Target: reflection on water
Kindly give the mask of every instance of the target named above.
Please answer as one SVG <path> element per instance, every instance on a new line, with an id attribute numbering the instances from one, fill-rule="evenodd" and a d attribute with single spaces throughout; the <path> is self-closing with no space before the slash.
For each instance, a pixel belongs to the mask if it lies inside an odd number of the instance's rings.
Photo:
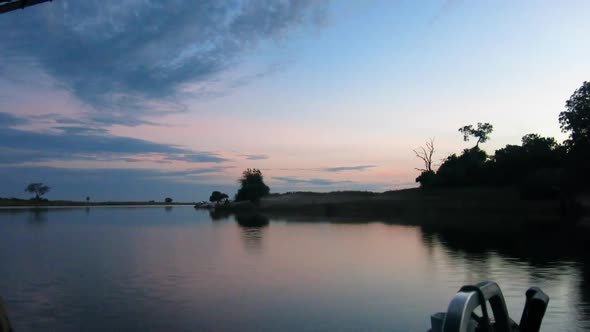
<path id="1" fill-rule="evenodd" d="M 236 215 L 235 217 L 238 224 L 239 225 L 244 228 L 259 228 L 264 227 L 269 225 L 269 219 L 266 217 L 262 215 L 257 214 L 249 215 L 245 215 L 241 214 L 243 215 Z"/>
<path id="2" fill-rule="evenodd" d="M 269 219 L 261 215 L 255 214 L 253 215 L 239 215 L 235 216 L 237 224 L 241 227 L 242 233 L 242 238 L 246 249 L 252 252 L 260 252 L 262 248 L 264 228 L 269 225 Z"/>
<path id="3" fill-rule="evenodd" d="M 34 224 L 42 224 L 46 222 L 47 220 L 47 215 L 48 209 L 40 208 L 37 208 L 28 210 L 29 214 L 27 220 L 28 218 L 29 223 Z"/>
<path id="4" fill-rule="evenodd" d="M 221 210 L 222 211 L 210 210 L 208 212 L 211 219 L 212 220 L 214 221 L 225 220 L 229 219 L 232 215 L 230 212 Z"/>
<path id="5" fill-rule="evenodd" d="M 0 210 L 0 294 L 6 302 L 16 331 L 171 330 L 208 331 L 258 331 L 262 330 L 305 331 L 361 330 L 424 331 L 429 327 L 429 314 L 443 310 L 461 285 L 486 280 L 498 281 L 503 290 L 512 318 L 519 320 L 524 302 L 524 291 L 531 286 L 540 286 L 552 297 L 543 327 L 545 332 L 590 328 L 590 264 L 586 232 L 562 230 L 541 230 L 517 233 L 493 232 L 461 232 L 428 227 L 395 225 L 378 222 L 362 223 L 340 220 L 336 223 L 319 220 L 310 222 L 269 219 L 258 215 L 236 216 L 176 206 L 172 209 L 158 207 L 122 208 L 95 207 L 91 209 Z"/>
<path id="6" fill-rule="evenodd" d="M 548 331 L 567 330 L 590 327 L 590 275 L 588 271 L 590 267 L 588 233 L 578 229 L 528 230 L 517 234 L 498 231 L 490 232 L 465 232 L 427 227 L 421 227 L 423 243 L 430 248 L 430 252 L 442 251 L 452 265 L 468 267 L 469 279 L 492 279 L 507 278 L 509 283 L 520 288 L 536 285 L 543 287 L 552 298 L 544 327 Z M 524 299 L 519 299 L 517 295 L 509 293 L 507 300 L 520 304 Z M 562 320 L 569 316 L 573 322 L 565 324 Z"/>

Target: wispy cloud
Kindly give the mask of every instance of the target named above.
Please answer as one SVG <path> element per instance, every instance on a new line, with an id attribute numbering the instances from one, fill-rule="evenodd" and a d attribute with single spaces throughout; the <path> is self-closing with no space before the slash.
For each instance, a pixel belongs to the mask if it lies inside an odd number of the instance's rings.
<path id="1" fill-rule="evenodd" d="M 216 75 L 238 64 L 242 55 L 262 41 L 284 36 L 298 26 L 314 24 L 322 18 L 327 3 L 310 0 L 265 1 L 261 0 L 237 1 L 199 0 L 160 1 L 152 0 L 123 0 L 112 4 L 99 0 L 61 0 L 25 11 L 4 16 L 0 22 L 0 30 L 11 31 L 0 40 L 0 61 L 20 70 L 9 70 L 0 64 L 0 71 L 6 74 L 39 69 L 61 84 L 81 100 L 98 111 L 91 117 L 93 121 L 109 124 L 135 125 L 145 120 L 144 116 L 149 114 L 182 111 L 184 107 L 178 98 L 178 90 L 184 85 L 211 81 Z"/>
<path id="2" fill-rule="evenodd" d="M 200 152 L 198 153 L 191 153 L 180 155 L 175 154 L 167 157 L 167 160 L 175 160 L 191 162 L 198 163 L 220 163 L 225 162 L 231 160 L 219 156 L 218 154 L 209 152 Z"/>
<path id="3" fill-rule="evenodd" d="M 440 8 L 434 16 L 430 19 L 429 24 L 432 25 L 434 24 L 457 7 L 464 1 L 461 0 L 444 0 L 444 1 Z"/>
<path id="4" fill-rule="evenodd" d="M 0 112 L 0 127 L 11 127 L 20 125 L 24 125 L 30 123 L 30 120 L 26 119 L 27 118 L 18 117 L 12 114 L 3 112 Z"/>
<path id="5" fill-rule="evenodd" d="M 328 172 L 332 172 L 353 171 L 363 171 L 371 168 L 378 167 L 375 165 L 361 165 L 357 166 L 343 166 L 326 168 L 320 169 L 323 171 Z"/>
<path id="6" fill-rule="evenodd" d="M 199 176 L 207 174 L 215 174 L 220 173 L 228 169 L 234 169 L 236 166 L 217 166 L 215 167 L 208 167 L 191 169 L 178 171 L 165 171 L 158 173 L 153 173 L 159 176 L 185 177 L 190 177 Z"/>
<path id="7" fill-rule="evenodd" d="M 279 168 L 279 170 L 284 171 L 311 171 L 324 172 L 328 172 L 335 173 L 333 172 L 356 171 L 362 171 L 377 167 L 377 165 L 358 165 L 356 166 L 341 166 L 322 168 Z"/>
<path id="8" fill-rule="evenodd" d="M 339 181 L 327 179 L 319 178 L 312 178 L 308 179 L 292 177 L 272 177 L 272 179 L 278 181 L 290 184 L 306 184 L 324 186 L 340 184 L 353 183 L 350 181 Z"/>
<path id="9" fill-rule="evenodd" d="M 269 156 L 264 154 L 244 154 L 239 156 L 246 158 L 248 160 L 264 160 L 269 159 Z"/>
<path id="10" fill-rule="evenodd" d="M 5 113 L 0 113 L 0 164 L 13 164 L 54 160 L 118 160 L 134 162 L 140 160 L 134 155 L 148 155 L 152 154 L 161 155 L 163 160 L 172 160 L 185 161 L 191 163 L 221 163 L 229 160 L 214 153 L 194 151 L 178 145 L 160 143 L 134 138 L 112 135 L 102 128 L 75 126 L 56 126 L 52 132 L 17 129 L 13 127 L 28 123 L 28 119 Z"/>

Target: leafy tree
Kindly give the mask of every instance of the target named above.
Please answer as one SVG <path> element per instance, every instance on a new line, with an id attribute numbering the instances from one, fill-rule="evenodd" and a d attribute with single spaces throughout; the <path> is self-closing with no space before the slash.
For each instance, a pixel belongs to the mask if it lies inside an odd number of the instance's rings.
<path id="1" fill-rule="evenodd" d="M 165 199 L 165 203 L 169 204 L 173 202 L 173 199 L 169 197 L 166 197 Z"/>
<path id="2" fill-rule="evenodd" d="M 494 180 L 496 184 L 503 185 L 516 183 L 520 181 L 526 172 L 527 168 L 525 151 L 522 146 L 516 145 L 507 145 L 503 148 L 496 150 L 492 159 Z"/>
<path id="3" fill-rule="evenodd" d="M 430 171 L 426 170 L 428 171 L 422 171 L 422 173 L 414 180 L 419 183 L 420 183 L 420 187 L 425 188 L 431 187 L 437 184 L 437 179 L 436 174 L 435 172 L 431 170 Z"/>
<path id="4" fill-rule="evenodd" d="M 469 141 L 470 136 L 477 138 L 476 149 L 480 143 L 484 143 L 489 140 L 489 136 L 493 130 L 493 126 L 488 123 L 478 123 L 476 129 L 471 125 L 467 125 L 459 129 L 459 133 L 460 131 L 464 137 L 464 141 Z"/>
<path id="5" fill-rule="evenodd" d="M 560 126 L 563 132 L 569 132 L 570 136 L 569 143 L 574 146 L 578 145 L 582 145 L 586 146 L 590 145 L 590 82 L 584 82 L 580 88 L 578 88 L 566 102 L 566 110 L 559 114 L 559 118 Z"/>
<path id="6" fill-rule="evenodd" d="M 224 193 L 217 191 L 213 191 L 209 199 L 209 201 L 217 204 L 223 200 L 224 200 L 228 199 L 228 195 Z"/>
<path id="7" fill-rule="evenodd" d="M 30 194 L 35 194 L 35 198 L 36 200 L 40 200 L 42 196 L 48 192 L 49 192 L 50 188 L 42 183 L 31 183 L 25 188 L 25 192 L 32 193 Z"/>
<path id="8" fill-rule="evenodd" d="M 465 149 L 461 155 L 452 154 L 442 163 L 437 172 L 437 183 L 449 186 L 480 184 L 489 181 L 486 177 L 487 166 L 486 164 L 488 157 L 485 151 L 482 150 L 477 147 L 469 149 Z"/>
<path id="9" fill-rule="evenodd" d="M 522 137 L 522 147 L 525 154 L 527 163 L 531 169 L 549 168 L 553 168 L 562 166 L 566 153 L 565 147 L 557 143 L 555 139 L 550 137 L 545 137 L 535 134 L 529 134 Z"/>
<path id="10" fill-rule="evenodd" d="M 558 145 L 555 139 L 550 137 L 542 137 L 537 134 L 528 134 L 522 137 L 522 145 L 526 150 L 533 151 L 538 151 L 549 152 L 555 149 Z"/>
<path id="11" fill-rule="evenodd" d="M 270 190 L 268 186 L 264 183 L 262 174 L 259 169 L 249 169 L 249 168 L 243 172 L 242 176 L 239 181 L 241 186 L 237 193 L 235 197 L 236 201 L 250 201 L 257 202 L 262 197 L 269 194 Z"/>

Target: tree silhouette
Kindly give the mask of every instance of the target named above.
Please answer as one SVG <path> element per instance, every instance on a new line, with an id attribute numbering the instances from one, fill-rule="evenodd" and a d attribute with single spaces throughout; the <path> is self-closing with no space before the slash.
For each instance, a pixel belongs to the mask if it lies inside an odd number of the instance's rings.
<path id="1" fill-rule="evenodd" d="M 165 203 L 169 204 L 173 202 L 173 199 L 169 197 L 166 197 L 165 199 Z"/>
<path id="2" fill-rule="evenodd" d="M 416 168 L 416 170 L 423 172 L 433 172 L 432 167 L 432 158 L 435 151 L 434 144 L 434 137 L 425 142 L 425 147 L 421 147 L 417 150 L 412 150 L 418 158 L 422 160 L 424 164 L 424 168 Z"/>
<path id="3" fill-rule="evenodd" d="M 459 129 L 459 133 L 460 131 L 464 137 L 464 141 L 469 141 L 470 136 L 477 138 L 476 147 L 478 147 L 479 143 L 484 143 L 489 140 L 489 136 L 493 130 L 493 126 L 488 123 L 478 123 L 476 129 L 471 125 L 467 125 Z"/>
<path id="4" fill-rule="evenodd" d="M 485 174 L 486 169 L 485 167 L 488 157 L 485 151 L 481 150 L 477 146 L 470 149 L 465 149 L 460 156 L 453 154 L 446 158 L 437 171 L 437 183 L 442 185 L 451 186 L 460 186 L 480 184 L 486 181 Z"/>
<path id="5" fill-rule="evenodd" d="M 569 144 L 573 146 L 577 146 L 581 145 L 585 147 L 590 146 L 590 82 L 584 82 L 580 88 L 578 88 L 566 102 L 566 110 L 559 114 L 559 118 L 560 126 L 563 132 L 569 132 L 570 134 Z"/>
<path id="6" fill-rule="evenodd" d="M 521 184 L 528 177 L 543 170 L 558 168 L 561 166 L 565 157 L 565 151 L 562 145 L 558 144 L 554 138 L 548 137 L 543 137 L 537 134 L 528 134 L 522 137 L 522 145 L 507 145 L 503 148 L 497 150 L 493 157 L 491 166 L 493 173 L 494 181 L 498 184 Z"/>
<path id="7" fill-rule="evenodd" d="M 39 201 L 41 197 L 48 192 L 49 192 L 50 188 L 42 183 L 31 183 L 25 188 L 25 192 L 32 193 L 30 194 L 35 194 L 35 199 Z"/>
<path id="8" fill-rule="evenodd" d="M 578 88 L 566 102 L 566 110 L 559 114 L 559 120 L 561 128 L 563 132 L 569 132 L 569 139 L 565 142 L 568 151 L 567 160 L 567 184 L 568 190 L 589 192 L 589 190 L 586 184 L 590 182 L 590 145 L 590 82 L 584 82 L 580 88 Z"/>
<path id="9" fill-rule="evenodd" d="M 242 176 L 239 181 L 241 185 L 241 187 L 238 191 L 235 197 L 237 201 L 251 201 L 256 202 L 262 197 L 269 194 L 270 190 L 268 186 L 264 183 L 262 174 L 259 169 L 249 169 L 244 171 Z"/>
<path id="10" fill-rule="evenodd" d="M 228 199 L 228 195 L 224 193 L 217 191 L 213 191 L 209 199 L 210 202 L 215 202 L 213 203 L 219 204 L 220 201 Z"/>

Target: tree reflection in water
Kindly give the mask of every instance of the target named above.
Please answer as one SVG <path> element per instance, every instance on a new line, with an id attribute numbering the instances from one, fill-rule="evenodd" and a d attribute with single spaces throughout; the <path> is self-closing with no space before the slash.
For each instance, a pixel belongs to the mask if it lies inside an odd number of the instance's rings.
<path id="1" fill-rule="evenodd" d="M 227 220 L 232 214 L 232 213 L 227 211 L 219 210 L 211 209 L 213 210 L 209 210 L 209 215 L 212 220 L 215 221 Z"/>
<path id="2" fill-rule="evenodd" d="M 48 209 L 44 208 L 36 208 L 29 210 L 28 222 L 32 224 L 42 224 L 46 222 L 47 222 L 47 215 Z"/>
<path id="3" fill-rule="evenodd" d="M 246 250 L 254 252 L 260 252 L 263 244 L 263 240 L 264 228 L 269 225 L 269 220 L 267 217 L 257 214 L 242 214 L 240 215 L 236 215 L 235 218 L 237 223 L 240 227 L 242 231 L 241 235 Z"/>

